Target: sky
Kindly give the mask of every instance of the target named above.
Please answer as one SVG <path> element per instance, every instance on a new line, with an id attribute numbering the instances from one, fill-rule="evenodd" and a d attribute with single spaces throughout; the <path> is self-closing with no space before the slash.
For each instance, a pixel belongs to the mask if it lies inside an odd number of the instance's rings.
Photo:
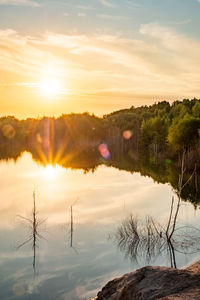
<path id="1" fill-rule="evenodd" d="M 200 17 L 200 0 L 33 0 L 0 0 L 0 115 L 14 115 L 19 118 L 32 117 L 40 117 L 44 115 L 53 115 L 58 116 L 64 113 L 88 111 L 101 116 L 112 111 L 133 106 L 147 105 L 164 100 L 172 101 L 187 98 L 199 98 L 200 90 Z"/>

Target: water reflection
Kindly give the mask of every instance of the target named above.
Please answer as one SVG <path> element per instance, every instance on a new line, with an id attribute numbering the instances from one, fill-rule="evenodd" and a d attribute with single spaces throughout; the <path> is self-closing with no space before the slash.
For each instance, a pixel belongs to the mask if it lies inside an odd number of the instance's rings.
<path id="1" fill-rule="evenodd" d="M 149 156 L 140 156 L 140 157 L 131 151 L 125 152 L 119 152 L 117 148 L 109 146 L 109 152 L 110 154 L 109 159 L 102 157 L 98 147 L 83 149 L 85 148 L 77 148 L 70 152 L 69 149 L 63 146 L 60 148 L 54 148 L 48 151 L 46 149 L 46 143 L 44 144 L 31 145 L 25 150 L 31 153 L 33 160 L 45 167 L 43 174 L 44 178 L 54 180 L 57 175 L 57 169 L 61 168 L 66 169 L 83 170 L 84 173 L 91 172 L 95 172 L 99 166 L 104 165 L 114 167 L 120 170 L 124 170 L 132 173 L 139 172 L 141 175 L 151 177 L 155 182 L 162 183 L 170 183 L 176 192 L 178 190 L 179 171 L 175 162 L 173 162 L 169 159 L 155 160 L 157 161 L 152 160 Z M 187 185 L 181 192 L 181 198 L 186 201 L 192 202 L 196 208 L 200 202 L 200 189 L 198 188 L 200 184 L 200 177 L 199 173 L 196 169 L 192 178 Z M 3 160 L 7 161 L 12 158 L 16 161 L 25 151 L 24 146 L 16 145 L 12 146 L 7 144 L 0 148 L 0 161 Z M 190 177 L 192 172 L 188 171 L 184 173 L 183 180 L 186 182 Z"/>
<path id="2" fill-rule="evenodd" d="M 5 205 L 1 202 L 2 214 L 5 219 L 5 225 L 1 221 L 1 227 L 5 226 L 9 236 L 8 243 L 13 240 L 13 235 L 20 231 L 19 227 L 10 229 L 8 224 L 13 215 L 20 214 L 22 219 L 29 227 L 29 234 L 19 246 L 21 250 L 22 259 L 14 257 L 11 265 L 6 260 L 2 274 L 8 269 L 9 275 L 2 285 L 9 298 L 10 294 L 6 286 L 14 286 L 15 295 L 22 293 L 19 285 L 15 286 L 17 281 L 25 282 L 24 297 L 28 297 L 28 286 L 33 285 L 31 292 L 34 299 L 41 299 L 42 295 L 48 299 L 57 299 L 82 300 L 85 295 L 95 295 L 100 286 L 110 279 L 135 269 L 135 265 L 123 260 L 123 255 L 117 252 L 113 244 L 106 241 L 107 234 L 113 231 L 117 222 L 134 211 L 134 215 L 127 217 L 115 237 L 120 249 L 135 261 L 142 260 L 141 266 L 154 259 L 156 264 L 167 264 L 166 256 L 168 255 L 172 266 L 183 266 L 186 262 L 182 259 L 177 262 L 180 253 L 194 253 L 199 251 L 199 232 L 195 226 L 181 225 L 177 217 L 179 213 L 181 197 L 192 202 L 196 205 L 200 198 L 200 194 L 198 189 L 199 179 L 197 172 L 190 174 L 182 173 L 181 186 L 186 185 L 181 190 L 179 184 L 180 172 L 170 159 L 154 161 L 148 157 L 139 157 L 132 151 L 127 151 L 115 145 L 105 144 L 104 140 L 95 142 L 93 147 L 84 146 L 85 141 L 76 139 L 73 146 L 68 144 L 68 138 L 55 140 L 52 129 L 50 135 L 48 129 L 51 125 L 48 120 L 43 133 L 23 145 L 17 145 L 17 140 L 10 139 L 8 143 L 0 146 L 0 158 L 4 162 L 4 158 L 13 157 L 15 161 L 25 149 L 27 153 L 16 163 L 1 164 L 2 180 L 1 198 L 9 199 Z M 50 237 L 47 247 L 42 244 L 41 228 L 36 207 L 35 192 L 31 204 L 24 200 L 32 188 L 34 182 L 39 189 L 41 194 L 40 201 L 36 203 L 43 218 L 48 216 L 48 229 Z M 66 220 L 66 203 L 79 196 L 78 204 L 72 203 L 68 204 L 69 220 L 69 231 L 67 237 L 67 251 L 63 240 L 67 236 L 62 232 L 61 227 Z M 40 271 L 33 284 L 32 271 L 27 266 L 30 260 L 30 253 L 25 253 L 22 246 L 32 244 L 33 254 L 31 250 L 33 269 L 36 274 L 36 266 L 40 260 Z M 155 182 L 170 183 L 178 195 L 178 203 L 174 199 L 170 202 L 173 192 L 168 185 L 155 184 Z M 33 207 L 31 218 L 25 218 L 26 214 Z M 13 272 L 14 268 L 16 276 L 11 283 L 10 276 Z M 130 133 L 126 132 L 124 138 L 128 140 Z M 191 219 L 193 219 L 193 209 L 190 205 Z M 156 218 L 158 214 L 162 220 L 167 216 L 166 222 Z M 141 215 L 149 215 L 152 217 L 141 218 Z M 9 191 L 5 186 L 13 186 Z M 5 215 L 4 205 L 8 211 Z M 21 276 L 17 273 L 23 269 Z M 172 213 L 168 212 L 170 206 Z M 76 254 L 78 246 L 79 255 Z M 73 132 L 72 137 L 77 137 Z M 103 145 L 100 149 L 97 145 Z M 197 257 L 193 255 L 191 260 Z M 78 225 L 79 230 L 75 230 Z"/>
<path id="3" fill-rule="evenodd" d="M 69 228 L 70 226 L 68 234 L 69 247 L 74 250 L 74 251 L 77 255 L 78 253 L 77 247 L 74 246 L 74 221 L 73 208 L 75 203 L 73 203 L 70 207 L 70 217 Z"/>
<path id="4" fill-rule="evenodd" d="M 186 172 L 185 161 L 185 150 L 182 154 L 181 163 L 181 167 L 179 173 L 177 187 L 177 202 L 175 208 L 175 202 L 174 195 L 172 198 L 170 211 L 168 220 L 166 224 L 159 223 L 156 219 L 151 216 L 149 216 L 144 220 L 132 215 L 124 221 L 118 229 L 115 235 L 115 240 L 117 241 L 117 245 L 120 250 L 125 252 L 126 256 L 130 257 L 132 261 L 138 262 L 138 259 L 142 257 L 148 263 L 154 258 L 165 253 L 169 254 L 171 267 L 177 268 L 176 255 L 177 252 L 185 254 L 193 254 L 200 251 L 200 230 L 194 226 L 184 225 L 180 226 L 178 223 L 178 218 L 180 210 L 182 193 L 186 187 L 190 182 L 196 173 L 196 164 L 193 171 L 188 178 L 184 181 L 185 170 Z"/>
<path id="5" fill-rule="evenodd" d="M 28 225 L 29 232 L 28 236 L 22 243 L 17 246 L 17 249 L 19 249 L 26 245 L 26 244 L 30 243 L 32 244 L 33 254 L 33 259 L 32 263 L 34 272 L 34 277 L 36 273 L 36 248 L 39 247 L 39 240 L 42 239 L 47 241 L 45 237 L 41 235 L 40 230 L 41 232 L 41 225 L 43 225 L 46 220 L 47 219 L 40 219 L 37 217 L 38 213 L 37 209 L 36 208 L 36 193 L 34 189 L 33 194 L 33 203 L 32 216 L 31 218 L 27 218 L 23 216 L 19 215 L 17 216 L 20 218 L 25 221 Z"/>
<path id="6" fill-rule="evenodd" d="M 1 181 L 1 199 L 7 199 L 0 204 L 1 224 L 0 237 L 3 242 L 0 245 L 1 262 L 0 283 L 0 298 L 7 299 L 12 297 L 12 286 L 16 294 L 22 292 L 24 286 L 24 298 L 39 299 L 52 299 L 83 300 L 95 295 L 98 289 L 109 280 L 135 269 L 135 265 L 124 259 L 124 255 L 115 249 L 111 241 L 107 242 L 106 238 L 109 232 L 113 232 L 117 222 L 129 215 L 131 211 L 141 219 L 140 215 L 151 215 L 153 220 L 162 225 L 165 218 L 169 219 L 169 210 L 173 193 L 169 185 L 157 184 L 148 177 L 141 177 L 139 173 L 131 174 L 131 172 L 121 171 L 111 167 L 112 160 L 108 162 L 109 166 L 101 166 L 94 173 L 90 172 L 83 174 L 82 170 L 71 170 L 49 164 L 46 168 L 34 162 L 30 154 L 26 153 L 17 163 L 0 163 Z M 26 250 L 24 245 L 19 251 L 10 250 L 10 246 L 13 240 L 27 241 L 28 237 L 24 233 L 24 227 L 29 226 L 29 234 L 33 234 L 33 212 L 30 217 L 26 214 L 34 209 L 33 199 L 29 195 L 34 182 L 40 195 L 36 197 L 35 210 L 35 222 L 48 217 L 48 244 L 36 237 L 35 267 L 37 275 L 33 281 L 33 272 L 30 263 L 34 254 L 32 249 Z M 182 219 L 194 222 L 199 222 L 198 215 L 195 219 L 193 206 L 188 204 L 188 208 L 181 206 L 184 210 Z M 17 226 L 11 222 L 19 214 L 30 220 L 22 219 L 26 226 Z M 155 265 L 167 264 L 163 251 L 163 257 L 155 257 Z M 178 254 L 178 266 L 182 268 L 187 262 L 183 259 L 179 260 Z M 48 177 L 47 174 L 52 168 L 57 175 Z M 64 222 L 66 230 L 66 216 L 68 224 L 67 233 L 62 230 Z M 30 240 L 26 245 L 31 248 L 34 240 Z M 76 254 L 73 248 L 78 249 L 79 255 Z M 193 255 L 191 260 L 196 259 L 198 255 Z M 70 199 L 79 199 L 76 203 Z M 38 227 L 39 234 L 42 228 Z M 161 227 L 161 236 L 164 231 Z M 63 243 L 64 238 L 67 243 Z M 143 260 L 142 265 L 146 264 Z"/>
<path id="7" fill-rule="evenodd" d="M 71 206 L 70 208 L 71 212 L 71 216 L 70 229 L 70 247 L 73 248 L 73 207 Z"/>
<path id="8" fill-rule="evenodd" d="M 179 225 L 176 229 L 170 239 L 167 231 L 169 227 L 165 224 L 160 224 L 155 218 L 148 216 L 144 219 L 131 215 L 131 216 L 122 222 L 114 236 L 114 238 L 117 243 L 117 247 L 123 252 L 124 252 L 126 257 L 130 258 L 132 262 L 136 262 L 139 265 L 141 261 L 145 261 L 147 265 L 151 263 L 160 255 L 169 256 L 170 262 L 171 267 L 177 268 L 176 253 L 181 253 L 185 255 L 188 255 L 200 252 L 200 230 L 194 226 L 184 225 Z"/>

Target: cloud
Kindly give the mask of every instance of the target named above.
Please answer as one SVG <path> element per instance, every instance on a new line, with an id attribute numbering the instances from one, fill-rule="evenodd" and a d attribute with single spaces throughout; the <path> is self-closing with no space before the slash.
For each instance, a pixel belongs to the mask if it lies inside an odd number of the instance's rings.
<path id="1" fill-rule="evenodd" d="M 142 6 L 142 5 L 129 0 L 127 0 L 127 3 L 130 7 L 135 8 L 141 8 Z"/>
<path id="2" fill-rule="evenodd" d="M 0 0 L 0 5 L 6 5 L 21 6 L 39 7 L 41 6 L 41 4 L 35 1 L 29 0 Z"/>
<path id="3" fill-rule="evenodd" d="M 199 40 L 195 40 L 193 39 L 178 33 L 172 28 L 170 27 L 166 27 L 162 26 L 157 23 L 148 23 L 150 24 L 145 24 L 141 26 L 140 31 L 143 35 L 150 37 L 161 44 L 165 49 L 175 52 L 173 54 L 179 53 L 181 59 L 185 58 L 189 56 L 188 54 L 191 53 L 195 54 L 195 59 L 199 51 L 200 42 Z"/>
<path id="4" fill-rule="evenodd" d="M 87 10 L 91 10 L 96 9 L 94 7 L 83 5 L 72 5 L 75 7 L 79 9 Z"/>
<path id="5" fill-rule="evenodd" d="M 71 95 L 77 95 L 85 97 L 92 97 L 96 96 L 109 99 L 114 98 L 122 99 L 131 98 L 141 98 L 157 97 L 166 99 L 198 96 L 200 92 L 200 77 L 199 73 L 200 67 L 199 57 L 200 49 L 200 41 L 196 39 L 191 39 L 177 32 L 172 28 L 168 27 L 164 27 L 157 23 L 149 23 L 141 26 L 139 38 L 130 38 L 124 37 L 118 34 L 109 35 L 101 34 L 87 35 L 71 34 L 60 34 L 53 32 L 47 32 L 43 36 L 37 37 L 23 36 L 11 29 L 0 31 L 0 71 L 15 75 L 18 81 L 24 83 L 24 85 L 34 89 L 34 80 L 38 79 L 48 61 L 54 62 L 60 71 L 60 75 L 66 82 L 70 82 Z"/>
<path id="6" fill-rule="evenodd" d="M 116 5 L 106 0 L 99 0 L 99 1 L 103 6 L 112 8 L 115 7 L 116 7 Z"/>
<path id="7" fill-rule="evenodd" d="M 68 3 L 64 3 L 64 5 L 75 8 L 83 10 L 94 10 L 95 8 L 91 6 L 84 5 L 80 5 Z"/>
<path id="8" fill-rule="evenodd" d="M 125 20 L 130 19 L 128 17 L 124 16 L 113 15 L 105 14 L 98 14 L 97 16 L 104 19 L 117 20 Z"/>

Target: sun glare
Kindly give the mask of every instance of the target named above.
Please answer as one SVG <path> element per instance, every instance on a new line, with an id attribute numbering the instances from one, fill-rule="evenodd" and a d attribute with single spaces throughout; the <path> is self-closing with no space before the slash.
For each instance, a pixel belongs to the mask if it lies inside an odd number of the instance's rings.
<path id="1" fill-rule="evenodd" d="M 52 166 L 53 165 L 47 165 L 42 171 L 42 175 L 44 179 L 48 180 L 52 180 L 56 179 L 57 175 L 58 177 L 58 172 L 57 168 Z"/>
<path id="2" fill-rule="evenodd" d="M 39 87 L 43 95 L 49 97 L 54 97 L 60 94 L 61 90 L 61 85 L 58 79 L 52 78 L 46 78 L 40 82 Z"/>
<path id="3" fill-rule="evenodd" d="M 54 59 L 50 61 L 44 62 L 41 66 L 41 70 L 38 78 L 38 82 L 37 86 L 39 90 L 41 95 L 45 98 L 50 99 L 54 99 L 58 96 L 61 95 L 66 88 L 65 84 L 67 80 L 66 79 L 67 73 L 66 69 L 62 66 L 60 62 Z"/>

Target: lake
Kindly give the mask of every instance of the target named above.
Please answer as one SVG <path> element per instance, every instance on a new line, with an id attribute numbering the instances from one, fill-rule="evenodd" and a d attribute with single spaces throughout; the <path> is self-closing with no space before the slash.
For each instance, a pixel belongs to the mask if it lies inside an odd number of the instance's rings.
<path id="1" fill-rule="evenodd" d="M 24 152 L 22 156 L 16 160 L 1 160 L 0 165 L 0 220 L 0 265 L 0 299 L 57 299 L 82 300 L 94 297 L 107 281 L 148 264 L 153 265 L 170 265 L 169 251 L 166 247 L 156 255 L 146 255 L 140 250 L 137 254 L 137 260 L 125 244 L 121 245 L 117 239 L 121 227 L 131 216 L 137 220 L 144 220 L 148 216 L 160 224 L 167 224 L 169 217 L 173 195 L 175 208 L 177 196 L 170 184 L 157 183 L 152 178 L 142 175 L 138 172 L 129 172 L 104 164 L 99 165 L 95 170 L 86 172 L 80 169 L 67 169 L 57 165 L 48 164 L 44 166 L 32 159 L 31 153 Z M 194 240 L 190 241 L 184 236 L 182 228 L 188 228 L 187 233 L 193 230 L 197 233 L 200 226 L 200 217 L 199 208 L 188 202 L 182 202 L 178 216 L 178 225 L 181 231 L 176 237 L 179 241 L 179 248 L 175 247 L 176 261 L 178 267 L 182 267 L 194 261 L 200 257 L 199 249 Z M 36 229 L 33 233 L 33 223 Z M 179 240 L 183 237 L 183 242 Z"/>

